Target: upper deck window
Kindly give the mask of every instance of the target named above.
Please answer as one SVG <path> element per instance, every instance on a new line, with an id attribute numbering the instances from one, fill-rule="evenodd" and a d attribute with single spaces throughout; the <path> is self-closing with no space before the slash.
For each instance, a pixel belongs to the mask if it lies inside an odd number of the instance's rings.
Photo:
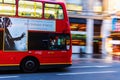
<path id="1" fill-rule="evenodd" d="M 45 3 L 45 7 L 44 11 L 45 9 L 44 16 L 45 18 L 50 19 L 63 19 L 64 18 L 62 6 L 58 4 Z"/>
<path id="2" fill-rule="evenodd" d="M 0 0 L 0 15 L 15 15 L 16 11 L 16 7 L 15 2 L 17 0 Z"/>
<path id="3" fill-rule="evenodd" d="M 5 2 L 3 3 L 6 3 L 15 4 L 16 0 L 0 0 Z"/>
<path id="4" fill-rule="evenodd" d="M 41 18 L 42 16 L 42 3 L 40 2 L 24 1 L 19 1 L 18 14 L 19 16 L 30 17 L 37 17 Z"/>
<path id="5" fill-rule="evenodd" d="M 0 3 L 6 3 L 15 4 L 16 0 L 0 0 Z"/>

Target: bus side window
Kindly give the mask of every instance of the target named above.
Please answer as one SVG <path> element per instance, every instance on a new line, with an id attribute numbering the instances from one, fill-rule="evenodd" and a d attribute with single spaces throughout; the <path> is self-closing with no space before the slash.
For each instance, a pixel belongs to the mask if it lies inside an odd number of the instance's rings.
<path id="1" fill-rule="evenodd" d="M 62 7 L 60 6 L 62 5 L 56 4 L 46 3 L 44 9 L 44 17 L 47 19 L 63 19 L 64 17 L 62 16 L 64 16 Z"/>
<path id="2" fill-rule="evenodd" d="M 57 19 L 63 19 L 64 18 L 63 11 L 64 10 L 60 9 L 57 11 L 60 12 L 56 14 L 58 15 Z"/>
<path id="3" fill-rule="evenodd" d="M 55 19 L 54 15 L 50 14 L 48 18 L 51 19 Z"/>
<path id="4" fill-rule="evenodd" d="M 42 3 L 40 2 L 24 1 L 19 1 L 18 12 L 19 17 L 20 16 L 29 17 L 36 17 L 41 18 L 42 16 Z"/>
<path id="5" fill-rule="evenodd" d="M 69 35 L 61 34 L 51 34 L 49 38 L 50 38 L 50 42 L 49 45 L 50 43 L 49 48 L 51 50 L 68 50 L 69 43 L 68 45 L 69 37 Z"/>
<path id="6" fill-rule="evenodd" d="M 15 15 L 16 11 L 16 7 L 15 3 L 10 3 L 12 4 L 6 3 L 0 3 L 0 16 L 1 14 L 4 15 L 13 15 L 11 16 Z"/>

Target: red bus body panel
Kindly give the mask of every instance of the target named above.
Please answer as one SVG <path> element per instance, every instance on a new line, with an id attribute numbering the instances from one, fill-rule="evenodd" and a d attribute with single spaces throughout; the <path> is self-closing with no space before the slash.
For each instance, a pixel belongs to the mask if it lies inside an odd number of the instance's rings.
<path id="1" fill-rule="evenodd" d="M 22 60 L 26 57 L 31 56 L 35 57 L 39 61 L 40 65 L 53 65 L 62 64 L 66 65 L 67 64 L 72 64 L 72 60 L 71 58 L 72 54 L 71 39 L 71 35 L 70 38 L 70 49 L 68 50 L 36 50 L 20 51 L 8 51 L 0 50 L 0 66 L 19 66 Z M 49 1 L 47 0 L 32 0 L 38 2 L 39 2 L 39 1 L 43 3 L 47 2 L 48 3 L 52 3 L 59 4 L 61 5 L 64 11 L 63 11 L 65 15 L 64 16 L 64 20 L 56 20 L 56 32 L 54 33 L 59 33 L 70 34 L 70 29 L 68 15 L 67 17 L 67 12 L 64 4 L 60 2 L 48 2 Z M 17 16 L 10 16 L 13 18 L 23 18 L 21 17 L 20 17 L 16 15 Z M 39 20 L 47 20 L 43 18 L 41 19 Z M 5 32 L 4 31 L 4 30 L 0 30 L 1 31 Z M 29 31 L 27 32 L 33 32 L 31 31 L 27 30 Z M 18 14 L 18 11 L 15 13 Z M 27 19 L 29 19 L 28 17 Z M 48 33 L 50 33 L 49 31 Z"/>

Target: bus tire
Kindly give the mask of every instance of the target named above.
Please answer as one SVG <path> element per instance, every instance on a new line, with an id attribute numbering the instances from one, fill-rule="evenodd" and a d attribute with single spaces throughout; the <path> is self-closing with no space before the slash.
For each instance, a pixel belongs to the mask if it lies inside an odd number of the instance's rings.
<path id="1" fill-rule="evenodd" d="M 26 57 L 28 58 L 23 59 L 20 65 L 20 69 L 24 72 L 30 73 L 37 72 L 39 68 L 39 62 L 36 58 L 30 57 Z"/>

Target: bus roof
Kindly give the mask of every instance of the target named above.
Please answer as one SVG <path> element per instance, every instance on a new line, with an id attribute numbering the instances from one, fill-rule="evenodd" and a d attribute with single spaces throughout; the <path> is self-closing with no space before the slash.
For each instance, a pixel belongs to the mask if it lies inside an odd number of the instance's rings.
<path id="1" fill-rule="evenodd" d="M 63 3 L 65 2 L 54 0 L 34 0 L 32 1 L 36 1 L 47 2 L 58 3 Z"/>

